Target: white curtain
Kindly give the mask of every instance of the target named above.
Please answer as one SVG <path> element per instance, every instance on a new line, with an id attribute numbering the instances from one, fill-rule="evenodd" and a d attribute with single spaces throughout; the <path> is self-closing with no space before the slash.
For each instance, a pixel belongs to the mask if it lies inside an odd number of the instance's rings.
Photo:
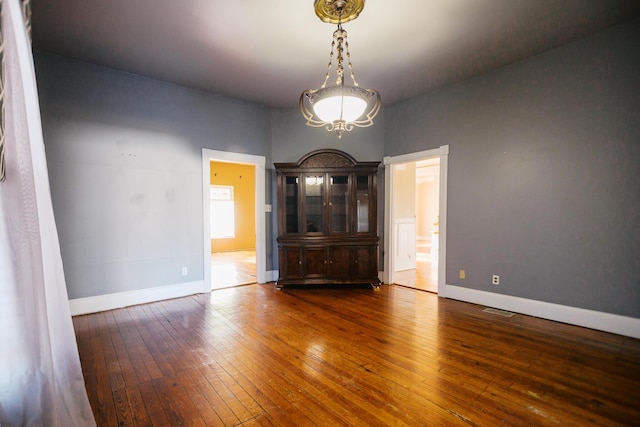
<path id="1" fill-rule="evenodd" d="M 23 21 L 19 0 L 2 0 L 2 24 L 5 46 L 5 140 L 6 181 L 0 183 L 0 423 L 1 427 L 20 426 L 96 426 L 85 389 L 69 307 L 56 227 L 54 220 L 43 141 L 32 54 Z"/>

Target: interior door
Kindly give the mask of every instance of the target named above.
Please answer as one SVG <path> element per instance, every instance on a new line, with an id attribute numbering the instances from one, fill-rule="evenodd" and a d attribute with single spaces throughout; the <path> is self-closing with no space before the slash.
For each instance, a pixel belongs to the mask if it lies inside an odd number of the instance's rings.
<path id="1" fill-rule="evenodd" d="M 396 220 L 396 234 L 395 232 L 396 241 L 394 255 L 394 263 L 395 271 L 401 271 L 416 268 L 416 225 L 415 218 L 405 218 Z"/>

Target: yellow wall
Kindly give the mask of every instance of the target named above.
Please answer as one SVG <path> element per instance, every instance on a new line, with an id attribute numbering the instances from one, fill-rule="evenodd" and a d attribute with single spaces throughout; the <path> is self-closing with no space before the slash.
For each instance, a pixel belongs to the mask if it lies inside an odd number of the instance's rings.
<path id="1" fill-rule="evenodd" d="M 416 225 L 417 237 L 429 240 L 438 227 L 433 224 L 438 222 L 439 206 L 439 170 L 440 172 L 439 160 L 435 161 L 431 159 L 429 164 L 416 167 L 417 190 L 416 195 Z"/>
<path id="2" fill-rule="evenodd" d="M 416 212 L 415 200 L 416 184 L 416 162 L 408 162 L 410 163 L 401 164 L 394 167 L 394 201 L 395 217 L 398 219 L 415 218 Z"/>
<path id="3" fill-rule="evenodd" d="M 418 238 L 423 238 L 430 239 L 434 230 L 434 223 L 436 223 L 438 219 L 438 206 L 437 191 L 434 180 L 429 182 L 422 182 L 417 184 L 416 203 L 416 233 Z"/>
<path id="4" fill-rule="evenodd" d="M 235 238 L 221 239 L 211 239 L 211 252 L 216 252 L 246 250 L 255 250 L 256 243 L 255 222 L 255 169 L 253 165 L 247 165 L 219 162 L 212 161 L 210 165 L 210 183 L 213 185 L 226 185 L 234 187 L 235 210 Z"/>

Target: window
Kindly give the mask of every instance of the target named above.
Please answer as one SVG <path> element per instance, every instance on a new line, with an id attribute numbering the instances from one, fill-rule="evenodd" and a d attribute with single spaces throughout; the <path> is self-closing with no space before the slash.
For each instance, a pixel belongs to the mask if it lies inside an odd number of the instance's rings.
<path id="1" fill-rule="evenodd" d="M 234 193 L 234 186 L 212 185 L 210 189 L 210 226 L 212 239 L 235 238 L 235 224 Z"/>

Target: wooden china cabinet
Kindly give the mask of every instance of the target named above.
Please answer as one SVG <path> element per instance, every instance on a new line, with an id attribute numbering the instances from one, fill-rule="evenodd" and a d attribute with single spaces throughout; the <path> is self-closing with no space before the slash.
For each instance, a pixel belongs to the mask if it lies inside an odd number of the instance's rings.
<path id="1" fill-rule="evenodd" d="M 378 268 L 377 201 L 377 173 L 379 162 L 358 162 L 347 153 L 332 149 L 322 149 L 306 154 L 296 163 L 275 163 L 277 178 L 279 278 L 277 282 L 278 289 L 288 285 L 353 284 L 370 284 L 375 287 L 379 286 Z"/>

